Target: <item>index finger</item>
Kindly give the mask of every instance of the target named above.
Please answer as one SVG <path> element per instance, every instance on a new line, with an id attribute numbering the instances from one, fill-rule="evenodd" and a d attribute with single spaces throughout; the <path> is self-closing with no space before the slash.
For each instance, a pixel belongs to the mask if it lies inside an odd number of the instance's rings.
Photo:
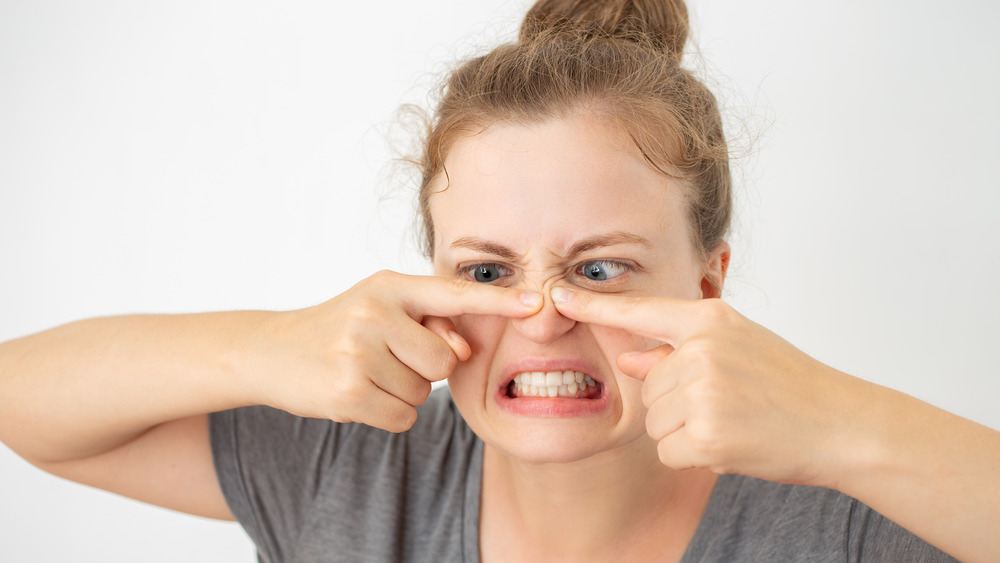
<path id="1" fill-rule="evenodd" d="M 677 347 L 694 331 L 692 324 L 696 320 L 695 307 L 700 301 L 674 298 L 626 296 L 577 291 L 562 287 L 552 288 L 551 296 L 557 310 L 563 315 L 575 321 L 622 329 L 636 335 L 658 340 Z"/>
<path id="2" fill-rule="evenodd" d="M 462 280 L 432 276 L 409 276 L 402 283 L 401 293 L 407 310 L 411 316 L 420 319 L 426 316 L 448 317 L 469 314 L 494 315 L 518 318 L 530 316 L 538 312 L 543 305 L 543 297 L 540 293 L 501 287 Z"/>

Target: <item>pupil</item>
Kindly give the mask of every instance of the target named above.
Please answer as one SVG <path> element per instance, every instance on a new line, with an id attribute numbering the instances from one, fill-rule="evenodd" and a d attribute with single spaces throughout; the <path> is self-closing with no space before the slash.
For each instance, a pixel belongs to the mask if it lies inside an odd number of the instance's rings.
<path id="1" fill-rule="evenodd" d="M 480 266 L 477 270 L 477 274 L 476 276 L 477 280 L 482 282 L 491 281 L 496 277 L 496 275 L 489 266 Z"/>
<path id="2" fill-rule="evenodd" d="M 594 263 L 588 270 L 588 277 L 595 280 L 601 280 L 605 279 L 605 275 L 600 266 Z"/>

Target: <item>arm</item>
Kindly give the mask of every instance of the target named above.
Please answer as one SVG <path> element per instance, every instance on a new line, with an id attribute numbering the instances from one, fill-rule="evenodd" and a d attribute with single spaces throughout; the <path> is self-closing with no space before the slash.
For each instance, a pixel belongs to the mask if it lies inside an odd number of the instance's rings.
<path id="1" fill-rule="evenodd" d="M 207 431 L 207 412 L 263 403 L 303 416 L 359 422 L 398 432 L 410 427 L 433 382 L 445 378 L 471 351 L 446 317 L 467 313 L 525 316 L 535 313 L 542 298 L 523 300 L 521 292 L 438 278 L 407 276 L 386 272 L 368 278 L 347 292 L 316 307 L 283 313 L 254 311 L 165 316 L 147 315 L 95 319 L 73 323 L 0 345 L 0 439 L 33 464 L 64 477 L 179 510 L 212 517 L 231 518 L 214 475 Z"/>
<path id="2" fill-rule="evenodd" d="M 856 420 L 842 432 L 834 453 L 838 468 L 829 478 L 829 486 L 857 498 L 935 546 L 963 561 L 996 561 L 1000 556 L 1000 439 L 1000 433 L 888 388 L 865 382 L 866 391 L 859 390 L 855 398 L 859 405 Z"/>
<path id="3" fill-rule="evenodd" d="M 0 345 L 0 439 L 28 461 L 54 474 L 174 509 L 211 517 L 230 518 L 214 475 L 204 413 L 253 403 L 254 399 L 245 380 L 248 373 L 238 362 L 248 360 L 246 340 L 270 318 L 267 312 L 169 316 L 139 316 L 95 319 L 73 323 Z"/>
<path id="4" fill-rule="evenodd" d="M 561 313 L 576 320 L 616 327 L 667 343 L 651 350 L 617 358 L 623 373 L 643 380 L 643 401 L 647 409 L 647 433 L 657 441 L 660 460 L 671 468 L 706 467 L 718 473 L 738 473 L 774 481 L 833 488 L 857 498 L 931 544 L 963 561 L 996 561 L 1000 556 L 1000 434 L 893 390 L 844 374 L 811 358 L 765 328 L 755 324 L 719 300 L 685 301 L 672 299 L 620 297 L 565 290 L 556 303 Z"/>

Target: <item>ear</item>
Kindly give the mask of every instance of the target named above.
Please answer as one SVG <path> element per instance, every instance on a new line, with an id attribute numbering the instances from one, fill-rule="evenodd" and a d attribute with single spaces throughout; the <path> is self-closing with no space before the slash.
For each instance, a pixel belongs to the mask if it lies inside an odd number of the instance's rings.
<path id="1" fill-rule="evenodd" d="M 709 252 L 703 275 L 701 282 L 701 288 L 702 298 L 706 299 L 711 298 L 719 298 L 721 295 L 731 255 L 731 247 L 727 242 L 722 241 Z"/>

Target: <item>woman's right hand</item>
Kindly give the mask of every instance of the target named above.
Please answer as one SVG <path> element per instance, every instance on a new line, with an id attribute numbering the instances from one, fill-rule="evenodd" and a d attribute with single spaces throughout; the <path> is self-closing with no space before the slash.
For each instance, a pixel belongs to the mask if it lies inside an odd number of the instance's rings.
<path id="1" fill-rule="evenodd" d="M 383 270 L 327 302 L 305 309 L 273 314 L 259 338 L 254 356 L 261 359 L 263 369 L 252 369 L 256 401 L 302 416 L 330 419 L 339 422 L 358 422 L 395 432 L 407 430 L 416 421 L 416 407 L 427 399 L 432 383 L 447 378 L 458 362 L 469 358 L 472 351 L 448 317 L 475 314 L 527 317 L 537 312 L 543 303 L 541 294 L 495 287 L 450 278 L 411 276 Z"/>
<path id="2" fill-rule="evenodd" d="M 0 441 L 35 465 L 65 478 L 167 508 L 217 518 L 232 518 L 214 472 L 207 413 L 260 403 L 303 416 L 358 422 L 396 432 L 409 429 L 433 382 L 447 377 L 455 365 L 473 353 L 447 317 L 469 314 L 529 316 L 541 308 L 541 295 L 451 279 L 380 272 L 320 306 L 289 312 L 239 311 L 178 315 L 137 315 L 87 319 L 0 344 Z"/>

